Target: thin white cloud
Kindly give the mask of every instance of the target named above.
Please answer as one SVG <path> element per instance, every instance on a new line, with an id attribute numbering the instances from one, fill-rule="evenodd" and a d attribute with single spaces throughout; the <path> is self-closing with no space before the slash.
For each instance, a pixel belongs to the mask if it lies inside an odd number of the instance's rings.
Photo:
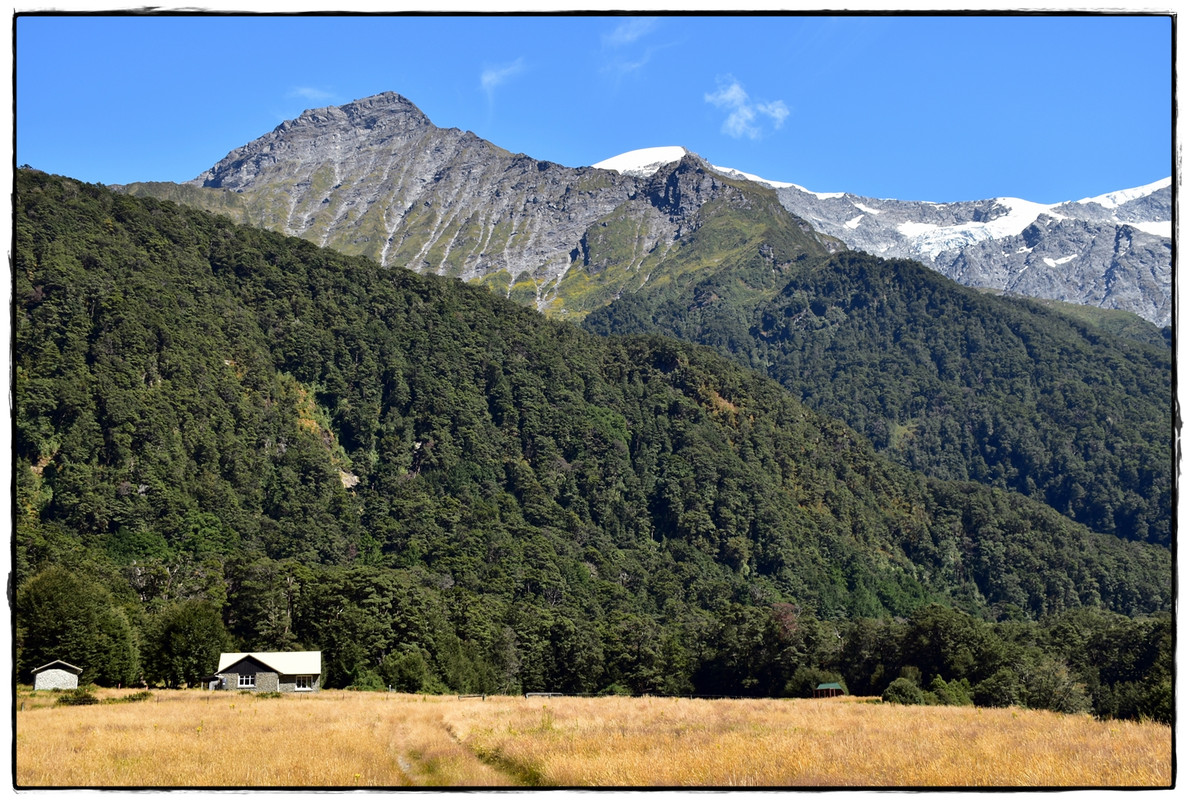
<path id="1" fill-rule="evenodd" d="M 775 128 L 779 129 L 782 125 L 785 119 L 790 115 L 790 111 L 785 103 L 781 99 L 770 103 L 756 105 L 759 112 L 772 118 Z"/>
<path id="2" fill-rule="evenodd" d="M 494 90 L 509 79 L 522 72 L 524 68 L 523 58 L 519 58 L 512 63 L 496 67 L 489 67 L 483 70 L 480 80 L 482 88 L 487 94 L 492 99 Z"/>
<path id="3" fill-rule="evenodd" d="M 603 44 L 608 47 L 618 47 L 631 44 L 649 33 L 655 26 L 657 21 L 656 17 L 640 17 L 629 19 L 617 25 L 612 32 L 602 37 Z"/>
<path id="4" fill-rule="evenodd" d="M 613 76 L 616 82 L 633 73 L 641 71 L 658 51 L 672 44 L 648 44 L 643 40 L 659 28 L 660 20 L 655 17 L 632 17 L 624 20 L 615 26 L 610 32 L 603 34 L 601 38 L 604 60 L 600 72 Z"/>
<path id="5" fill-rule="evenodd" d="M 649 48 L 641 57 L 635 60 L 630 60 L 622 58 L 615 58 L 611 60 L 602 67 L 602 72 L 611 74 L 618 78 L 620 78 L 641 69 L 648 64 L 653 54 L 654 50 Z"/>
<path id="6" fill-rule="evenodd" d="M 758 114 L 770 119 L 773 128 L 779 129 L 790 114 L 790 110 L 782 100 L 755 103 L 737 80 L 729 77 L 719 81 L 718 90 L 704 96 L 705 101 L 728 113 L 720 130 L 733 138 L 743 138 L 758 139 L 763 133 L 761 121 L 757 122 Z"/>
<path id="7" fill-rule="evenodd" d="M 334 94 L 314 87 L 296 87 L 289 92 L 288 96 L 292 98 L 299 98 L 310 101 L 322 101 L 331 99 Z"/>

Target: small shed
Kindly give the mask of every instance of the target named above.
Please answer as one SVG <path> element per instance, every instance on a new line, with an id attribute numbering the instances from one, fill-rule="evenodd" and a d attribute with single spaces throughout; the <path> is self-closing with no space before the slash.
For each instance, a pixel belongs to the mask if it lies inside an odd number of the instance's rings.
<path id="1" fill-rule="evenodd" d="M 821 683 L 814 689 L 813 698 L 832 697 L 841 696 L 845 694 L 844 688 L 838 683 Z"/>
<path id="2" fill-rule="evenodd" d="M 33 690 L 74 689 L 78 688 L 78 676 L 82 673 L 82 668 L 60 660 L 57 660 L 31 670 L 34 678 Z"/>

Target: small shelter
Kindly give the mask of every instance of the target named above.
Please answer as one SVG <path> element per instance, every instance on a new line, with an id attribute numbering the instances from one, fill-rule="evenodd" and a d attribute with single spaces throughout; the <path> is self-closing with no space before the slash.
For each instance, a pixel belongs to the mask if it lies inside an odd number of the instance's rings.
<path id="1" fill-rule="evenodd" d="M 34 680 L 33 687 L 34 691 L 60 689 L 78 689 L 78 678 L 83 669 L 60 660 L 56 660 L 32 670 Z"/>
<path id="2" fill-rule="evenodd" d="M 315 691 L 320 689 L 321 651 L 301 651 L 297 652 L 275 652 L 221 653 L 216 674 L 208 685 L 212 689 L 258 691 L 296 692 Z"/>
<path id="3" fill-rule="evenodd" d="M 838 683 L 820 683 L 814 690 L 813 694 L 814 698 L 831 697 L 841 696 L 845 694 L 844 688 Z"/>

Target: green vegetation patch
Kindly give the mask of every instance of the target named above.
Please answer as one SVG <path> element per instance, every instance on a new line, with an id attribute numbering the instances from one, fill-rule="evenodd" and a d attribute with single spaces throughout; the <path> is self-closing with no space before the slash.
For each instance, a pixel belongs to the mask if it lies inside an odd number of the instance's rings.
<path id="1" fill-rule="evenodd" d="M 94 705 L 100 702 L 91 689 L 86 687 L 80 687 L 75 689 L 67 690 L 58 695 L 55 700 L 55 705 L 64 706 Z"/>

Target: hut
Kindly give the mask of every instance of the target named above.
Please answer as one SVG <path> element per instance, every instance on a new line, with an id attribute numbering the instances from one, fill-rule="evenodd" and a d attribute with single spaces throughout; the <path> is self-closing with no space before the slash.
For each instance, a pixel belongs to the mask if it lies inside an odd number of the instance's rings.
<path id="1" fill-rule="evenodd" d="M 845 689 L 838 683 L 820 683 L 814 690 L 813 694 L 814 698 L 833 697 L 845 695 Z"/>
<path id="2" fill-rule="evenodd" d="M 60 689 L 78 689 L 78 677 L 83 669 L 60 660 L 56 660 L 32 670 L 34 680 L 33 685 L 34 691 Z"/>
<path id="3" fill-rule="evenodd" d="M 305 651 L 301 652 L 275 652 L 221 653 L 216 675 L 203 677 L 202 681 L 211 689 L 259 691 L 299 692 L 318 691 L 320 687 L 321 651 Z"/>

